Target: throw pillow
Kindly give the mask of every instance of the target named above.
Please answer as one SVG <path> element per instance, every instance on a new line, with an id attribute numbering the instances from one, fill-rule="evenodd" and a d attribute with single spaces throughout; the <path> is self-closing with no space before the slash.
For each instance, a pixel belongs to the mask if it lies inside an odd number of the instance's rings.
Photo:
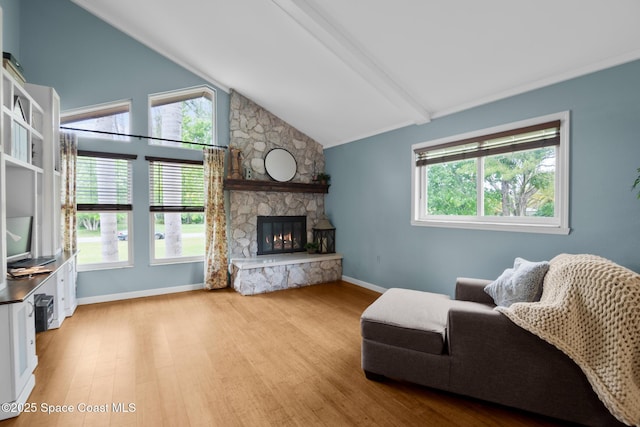
<path id="1" fill-rule="evenodd" d="M 542 286 L 544 277 L 549 267 L 548 261 L 536 262 L 528 261 L 522 258 L 516 258 L 514 261 L 514 267 L 506 269 L 495 281 L 489 284 L 484 288 L 485 292 L 491 296 L 497 306 L 509 307 L 512 304 L 518 302 L 534 302 L 539 300 L 542 293 Z"/>

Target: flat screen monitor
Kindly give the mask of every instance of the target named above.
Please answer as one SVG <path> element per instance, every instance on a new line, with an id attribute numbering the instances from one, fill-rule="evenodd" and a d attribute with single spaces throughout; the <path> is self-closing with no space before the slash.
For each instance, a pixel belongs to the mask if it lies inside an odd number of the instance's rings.
<path id="1" fill-rule="evenodd" d="M 26 217 L 14 217 L 6 219 L 6 238 L 7 262 L 12 262 L 31 257 L 32 227 L 33 217 L 28 216 Z"/>

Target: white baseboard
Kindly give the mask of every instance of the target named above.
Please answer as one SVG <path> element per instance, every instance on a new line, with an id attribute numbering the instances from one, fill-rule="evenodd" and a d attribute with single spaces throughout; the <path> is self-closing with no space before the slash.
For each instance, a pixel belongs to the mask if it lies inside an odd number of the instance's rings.
<path id="1" fill-rule="evenodd" d="M 194 284 L 192 285 L 186 285 L 137 291 L 88 297 L 80 298 L 77 299 L 78 305 L 82 305 L 107 302 L 129 299 L 167 294 L 197 290 L 200 290 L 204 288 L 204 284 Z"/>
<path id="2" fill-rule="evenodd" d="M 342 280 L 370 290 L 372 290 L 380 293 L 384 293 L 387 289 L 370 283 L 366 282 L 347 276 L 342 275 Z"/>

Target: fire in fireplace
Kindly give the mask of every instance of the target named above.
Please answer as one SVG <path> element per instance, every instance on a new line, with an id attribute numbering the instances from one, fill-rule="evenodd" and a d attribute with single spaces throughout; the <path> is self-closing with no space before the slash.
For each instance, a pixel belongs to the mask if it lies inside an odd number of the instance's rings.
<path id="1" fill-rule="evenodd" d="M 307 242 L 306 223 L 306 216 L 257 216 L 257 245 L 258 243 L 257 255 L 261 255 L 285 253 L 300 252 L 305 250 L 305 246 Z"/>

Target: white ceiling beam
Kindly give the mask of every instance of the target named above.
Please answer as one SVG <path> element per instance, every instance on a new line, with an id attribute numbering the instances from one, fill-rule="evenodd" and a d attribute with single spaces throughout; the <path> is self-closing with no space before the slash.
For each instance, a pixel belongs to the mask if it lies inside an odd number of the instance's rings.
<path id="1" fill-rule="evenodd" d="M 315 5 L 312 0 L 271 0 L 276 4 L 292 18 L 305 30 L 326 47 L 349 67 L 356 72 L 368 83 L 408 116 L 413 123 L 420 124 L 430 122 L 430 113 L 385 71 L 381 65 L 376 62 L 370 54 L 332 20 Z"/>

